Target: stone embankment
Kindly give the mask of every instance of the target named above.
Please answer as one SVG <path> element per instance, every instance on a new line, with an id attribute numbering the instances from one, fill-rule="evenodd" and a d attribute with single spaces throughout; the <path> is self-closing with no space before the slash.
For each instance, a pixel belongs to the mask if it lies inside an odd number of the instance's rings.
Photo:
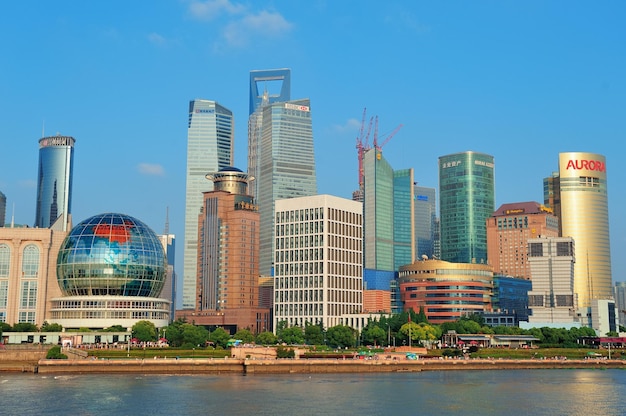
<path id="1" fill-rule="evenodd" d="M 99 360 L 91 359 L 69 360 L 39 360 L 33 372 L 46 374 L 73 373 L 77 374 L 102 373 L 177 374 L 305 374 L 407 372 L 434 371 L 480 370 L 560 369 L 604 369 L 613 368 L 626 369 L 626 361 L 601 359 L 571 360 L 562 359 L 498 360 L 481 359 L 451 360 L 368 360 L 346 359 L 235 359 L 231 358 L 219 359 L 160 359 L 123 359 Z"/>

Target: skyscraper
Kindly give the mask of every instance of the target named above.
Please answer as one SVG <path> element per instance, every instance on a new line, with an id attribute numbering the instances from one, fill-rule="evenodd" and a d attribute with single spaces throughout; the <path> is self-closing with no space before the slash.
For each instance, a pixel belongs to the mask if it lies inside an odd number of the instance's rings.
<path id="1" fill-rule="evenodd" d="M 259 122 L 257 127 L 249 129 L 249 175 L 254 176 L 251 182 L 251 194 L 256 197 L 261 217 L 260 242 L 260 275 L 272 274 L 273 252 L 274 200 L 283 199 L 317 194 L 317 187 L 310 101 L 306 99 L 269 103 L 267 93 L 265 99 L 250 118 L 250 123 Z"/>
<path id="2" fill-rule="evenodd" d="M 436 192 L 435 188 L 421 187 L 415 184 L 414 189 L 414 200 L 415 234 L 416 256 L 419 258 L 424 255 L 432 259 L 435 254 L 435 239 L 437 223 L 436 198 Z"/>
<path id="3" fill-rule="evenodd" d="M 390 290 L 391 310 L 396 313 L 402 310 L 396 278 L 396 273 L 400 266 L 412 263 L 415 256 L 413 178 L 413 169 L 394 170 L 384 157 L 380 148 L 376 146 L 363 152 L 362 164 L 364 173 L 363 199 L 364 213 L 364 233 L 365 237 L 364 256 L 365 271 L 364 272 L 365 286 L 366 290 Z"/>
<path id="4" fill-rule="evenodd" d="M 206 178 L 214 182 L 214 190 L 203 194 L 203 210 L 199 216 L 198 255 L 198 277 L 196 314 L 203 324 L 214 325 L 218 324 L 224 327 L 230 327 L 232 333 L 244 328 L 250 329 L 254 334 L 270 329 L 269 309 L 259 308 L 259 215 L 258 208 L 253 199 L 248 193 L 248 175 L 237 168 L 229 167 L 216 172 L 207 174 Z"/>
<path id="5" fill-rule="evenodd" d="M 415 225 L 414 206 L 415 202 L 414 193 L 414 172 L 412 168 L 394 171 L 393 186 L 393 209 L 394 239 L 394 270 L 398 270 L 400 266 L 412 263 L 415 259 Z"/>
<path id="6" fill-rule="evenodd" d="M 495 196 L 494 157 L 483 153 L 468 151 L 439 157 L 440 230 L 441 242 L 441 255 L 443 260 L 456 263 L 487 263 L 487 256 L 486 221 L 492 214 L 495 208 Z"/>
<path id="7" fill-rule="evenodd" d="M 379 149 L 373 148 L 364 153 L 363 158 L 364 180 L 364 233 L 365 237 L 364 256 L 364 264 L 366 269 L 370 269 L 390 271 L 395 271 L 394 252 L 394 171 Z"/>
<path id="8" fill-rule="evenodd" d="M 604 156 L 598 154 L 581 152 L 559 153 L 559 197 L 555 199 L 560 201 L 560 217 L 562 236 L 574 238 L 576 249 L 576 259 L 574 275 L 574 290 L 578 297 L 578 306 L 584 308 L 591 308 L 593 299 L 611 299 L 613 295 L 610 250 L 606 161 Z"/>
<path id="9" fill-rule="evenodd" d="M 36 217 L 34 226 L 40 228 L 50 228 L 54 226 L 63 231 L 68 231 L 68 225 L 71 220 L 71 208 L 74 148 L 75 141 L 73 137 L 57 135 L 58 136 L 45 137 L 39 140 L 39 159 L 37 193 Z M 61 220 L 56 226 L 57 220 Z"/>
<path id="10" fill-rule="evenodd" d="M 205 178 L 205 174 L 218 171 L 233 164 L 234 134 L 234 124 L 232 112 L 215 101 L 198 99 L 190 101 L 189 107 L 187 154 L 185 225 L 183 257 L 183 286 L 182 290 L 183 298 L 182 309 L 194 309 L 196 302 L 198 217 L 203 205 L 203 193 L 213 189 L 213 184 Z"/>

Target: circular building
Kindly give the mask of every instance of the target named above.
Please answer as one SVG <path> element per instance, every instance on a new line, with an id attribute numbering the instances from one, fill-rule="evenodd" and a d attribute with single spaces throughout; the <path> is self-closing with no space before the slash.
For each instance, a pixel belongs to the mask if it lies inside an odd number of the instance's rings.
<path id="1" fill-rule="evenodd" d="M 142 222 L 128 215 L 115 213 L 106 213 L 91 217 L 74 227 L 61 245 L 57 260 L 57 280 L 64 297 L 52 300 L 51 321 L 61 324 L 65 328 L 77 328 L 86 327 L 95 329 L 118 325 L 130 328 L 136 321 L 145 320 L 153 322 L 156 327 L 166 326 L 170 319 L 170 301 L 158 298 L 165 283 L 167 262 L 162 244 L 157 235 Z"/>

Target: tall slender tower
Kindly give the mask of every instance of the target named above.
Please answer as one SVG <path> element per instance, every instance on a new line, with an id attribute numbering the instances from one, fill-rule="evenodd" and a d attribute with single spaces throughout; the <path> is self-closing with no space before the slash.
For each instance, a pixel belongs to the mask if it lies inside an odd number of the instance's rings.
<path id="1" fill-rule="evenodd" d="M 248 159 L 249 193 L 254 198 L 258 198 L 258 184 L 257 180 L 260 176 L 260 150 L 263 122 L 263 112 L 261 108 L 276 102 L 286 102 L 290 100 L 290 82 L 291 74 L 290 69 L 275 69 L 271 70 L 255 70 L 250 72 L 250 101 L 248 127 Z M 276 93 L 277 89 L 281 92 Z"/>
<path id="2" fill-rule="evenodd" d="M 316 195 L 317 189 L 310 99 L 280 101 L 289 96 L 290 82 L 290 69 L 255 71 L 251 72 L 251 109 L 257 104 L 249 120 L 249 135 L 248 174 L 252 177 L 250 181 L 250 193 L 258 203 L 260 215 L 260 275 L 271 275 L 273 268 L 274 242 L 273 237 L 274 229 L 274 202 L 279 199 Z M 270 78 L 283 81 L 280 94 L 271 94 L 267 89 L 259 96 L 257 82 L 266 81 Z"/>
<path id="3" fill-rule="evenodd" d="M 218 171 L 233 164 L 234 134 L 234 124 L 232 112 L 215 101 L 197 99 L 190 101 L 189 107 L 187 157 L 185 225 L 183 257 L 183 266 L 182 309 L 194 309 L 196 302 L 197 259 L 198 216 L 201 212 L 203 204 L 203 193 L 213 189 L 213 183 L 206 180 L 205 175 L 209 173 Z"/>
<path id="4" fill-rule="evenodd" d="M 598 154 L 582 152 L 559 153 L 559 178 L 560 222 L 563 237 L 573 237 L 576 245 L 576 259 L 574 275 L 574 289 L 578 296 L 578 307 L 591 308 L 593 299 L 611 299 L 613 295 L 610 250 L 607 181 L 607 170 L 605 157 Z"/>
<path id="5" fill-rule="evenodd" d="M 73 137 L 57 135 L 58 136 L 45 137 L 39 140 L 39 160 L 37 194 L 36 218 L 34 226 L 40 228 L 47 228 L 58 227 L 62 231 L 68 231 L 68 224 L 70 224 L 71 218 L 72 181 L 73 173 L 73 160 L 75 139 Z M 57 223 L 58 219 L 62 221 Z"/>
<path id="6" fill-rule="evenodd" d="M 5 223 L 6 209 L 6 197 L 0 190 L 0 227 L 4 227 Z"/>
<path id="7" fill-rule="evenodd" d="M 494 157 L 483 153 L 468 151 L 439 157 L 440 218 L 441 254 L 443 260 L 456 263 L 487 263 L 487 252 L 486 221 L 492 214 L 495 208 L 495 192 Z"/>

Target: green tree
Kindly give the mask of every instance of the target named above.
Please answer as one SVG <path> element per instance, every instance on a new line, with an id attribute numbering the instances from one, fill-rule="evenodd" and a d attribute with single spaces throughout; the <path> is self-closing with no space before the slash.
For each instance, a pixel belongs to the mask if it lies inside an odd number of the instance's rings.
<path id="1" fill-rule="evenodd" d="M 206 342 L 209 338 L 209 332 L 206 328 L 188 323 L 181 324 L 181 328 L 182 346 L 189 345 L 193 347 L 201 346 L 205 346 Z"/>
<path id="2" fill-rule="evenodd" d="M 235 333 L 233 337 L 238 340 L 240 340 L 245 344 L 249 344 L 254 342 L 255 341 L 255 337 L 250 330 L 246 329 L 240 329 Z"/>
<path id="3" fill-rule="evenodd" d="M 137 339 L 141 342 L 146 342 L 155 341 L 157 336 L 157 331 L 155 326 L 153 322 L 145 320 L 142 320 L 135 323 L 132 327 L 132 337 Z"/>
<path id="4" fill-rule="evenodd" d="M 46 321 L 44 321 L 41 327 L 41 332 L 62 332 L 63 328 L 61 324 L 55 323 L 49 323 Z"/>
<path id="5" fill-rule="evenodd" d="M 305 326 L 304 335 L 304 340 L 306 344 L 311 345 L 322 345 L 324 342 L 324 337 L 322 325 L 310 324 L 307 323 Z"/>
<path id="6" fill-rule="evenodd" d="M 439 327 L 433 326 L 426 323 L 419 323 L 409 322 L 401 327 L 400 331 L 407 339 L 410 337 L 412 344 L 415 345 L 415 343 L 421 343 L 424 341 L 433 341 L 439 339 L 441 336 L 441 331 Z"/>
<path id="7" fill-rule="evenodd" d="M 103 332 L 126 332 L 126 328 L 120 325 L 114 325 L 107 328 L 103 329 Z"/>
<path id="8" fill-rule="evenodd" d="M 375 324 L 369 325 L 369 324 L 362 330 L 363 343 L 367 345 L 387 345 L 389 336 L 388 338 L 389 333 L 379 326 Z"/>
<path id="9" fill-rule="evenodd" d="M 260 345 L 272 345 L 276 344 L 277 340 L 277 338 L 272 332 L 268 331 L 264 331 L 264 332 L 259 333 L 256 338 L 256 343 Z"/>
<path id="10" fill-rule="evenodd" d="M 23 323 L 17 323 L 13 325 L 13 331 L 16 332 L 38 332 L 38 329 L 36 325 L 31 323 L 21 322 Z"/>
<path id="11" fill-rule="evenodd" d="M 276 331 L 276 335 L 279 341 L 282 342 L 283 342 L 283 332 L 287 327 L 287 321 L 286 321 L 282 320 L 284 321 L 279 321 L 277 324 Z"/>
<path id="12" fill-rule="evenodd" d="M 216 346 L 219 346 L 223 348 L 226 348 L 228 341 L 231 337 L 229 332 L 220 327 L 219 327 L 210 333 L 210 340 L 215 343 Z"/>
<path id="13" fill-rule="evenodd" d="M 292 345 L 300 345 L 304 343 L 304 333 L 301 327 L 296 326 L 285 328 L 282 332 L 282 342 Z"/>
<path id="14" fill-rule="evenodd" d="M 332 327 L 327 330 L 327 340 L 330 346 L 340 348 L 351 347 L 355 346 L 356 341 L 356 337 L 355 330 L 349 326 L 341 325 L 336 326 Z"/>

